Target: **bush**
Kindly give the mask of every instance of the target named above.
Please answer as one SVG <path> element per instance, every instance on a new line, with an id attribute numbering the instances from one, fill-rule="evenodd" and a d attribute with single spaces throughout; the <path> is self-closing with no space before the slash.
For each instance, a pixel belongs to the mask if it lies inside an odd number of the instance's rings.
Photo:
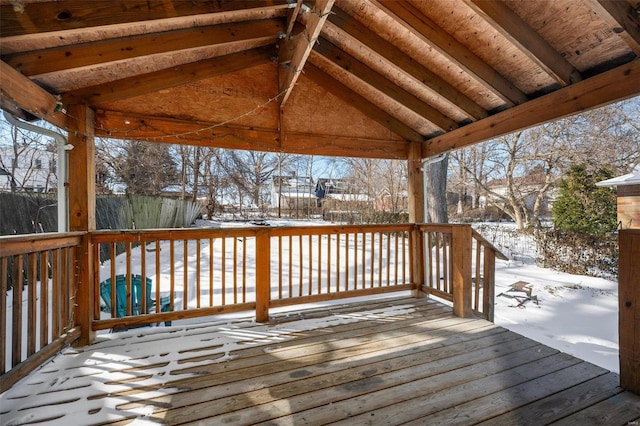
<path id="1" fill-rule="evenodd" d="M 610 278 L 618 276 L 618 242 L 617 235 L 609 233 L 602 233 L 598 235 L 567 231 L 555 230 L 538 230 L 535 234 L 540 266 L 572 274 L 586 275 Z"/>
<path id="2" fill-rule="evenodd" d="M 603 168 L 595 171 L 589 171 L 586 165 L 573 165 L 570 170 L 567 177 L 560 182 L 559 195 L 553 205 L 552 213 L 555 228 L 561 231 L 599 235 L 609 232 L 613 232 L 616 228 L 617 220 L 616 194 L 611 188 L 601 187 L 595 187 L 597 182 L 613 177 L 612 172 Z"/>

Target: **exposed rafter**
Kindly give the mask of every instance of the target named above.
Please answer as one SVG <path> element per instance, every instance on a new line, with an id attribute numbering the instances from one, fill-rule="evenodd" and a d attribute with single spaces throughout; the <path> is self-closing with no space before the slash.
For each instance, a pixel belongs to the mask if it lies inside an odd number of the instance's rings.
<path id="1" fill-rule="evenodd" d="M 175 51 L 213 45 L 221 45 L 250 40 L 269 42 L 275 42 L 284 28 L 281 20 L 277 19 L 264 20 L 186 29 L 121 38 L 81 44 L 74 46 L 67 46 L 45 49 L 35 55 L 27 53 L 21 53 L 9 55 L 3 57 L 9 65 L 20 69 L 26 75 L 32 76 L 51 72 L 121 60 L 148 55 L 158 54 L 168 51 Z"/>
<path id="2" fill-rule="evenodd" d="M 408 108 L 443 131 L 448 131 L 458 127 L 457 123 L 434 108 L 420 100 L 419 98 L 392 83 L 384 77 L 350 55 L 334 45 L 326 39 L 320 38 L 313 50 L 317 52 L 339 67 L 347 71 L 365 83 L 371 86 L 396 102 Z"/>
<path id="3" fill-rule="evenodd" d="M 530 101 L 526 104 L 517 106 L 443 135 L 435 137 L 426 142 L 426 156 L 431 156 L 454 149 L 460 148 L 492 138 L 513 132 L 567 116 L 574 113 L 587 110 L 619 100 L 627 98 L 638 94 L 640 77 L 640 58 L 630 63 L 558 90 Z"/>
<path id="4" fill-rule="evenodd" d="M 304 31 L 292 38 L 285 40 L 281 49 L 292 52 L 290 61 L 281 64 L 282 69 L 280 75 L 279 89 L 282 94 L 280 104 L 282 108 L 288 99 L 312 49 L 333 6 L 334 0 L 317 0 L 311 12 Z M 289 55 L 283 55 L 288 59 Z M 293 47 L 287 45 L 292 43 Z"/>
<path id="5" fill-rule="evenodd" d="M 262 47 L 187 64 L 149 73 L 122 79 L 65 93 L 63 99 L 65 103 L 83 102 L 94 106 L 129 98 L 170 88 L 244 69 L 272 61 L 275 54 L 272 47 Z"/>
<path id="6" fill-rule="evenodd" d="M 487 116 L 487 111 L 447 82 L 381 37 L 351 17 L 345 12 L 334 6 L 329 22 L 348 34 L 376 54 L 380 56 L 393 66 L 398 68 L 424 85 L 433 95 L 441 98 L 445 101 L 458 108 L 472 119 L 477 119 Z"/>
<path id="7" fill-rule="evenodd" d="M 386 158 L 408 158 L 408 145 L 418 144 L 425 149 L 413 150 L 412 157 L 432 155 L 628 97 L 640 94 L 637 71 L 640 48 L 640 19 L 637 0 L 567 0 L 552 2 L 461 0 L 467 3 L 426 0 L 338 0 L 263 0 L 188 1 L 176 0 L 0 0 L 0 72 L 0 106 L 29 120 L 44 118 L 62 127 L 73 128 L 71 115 L 64 112 L 80 104 L 97 109 L 105 134 L 127 138 L 137 137 L 154 142 L 166 142 L 282 152 Z M 123 126 L 122 118 L 137 126 Z M 278 63 L 266 63 L 277 56 Z"/>
<path id="8" fill-rule="evenodd" d="M 37 85 L 28 78 L 4 62 L 0 60 L 0 74 L 1 78 L 0 91 L 3 105 L 10 105 L 12 109 L 19 110 L 21 109 L 41 119 L 44 119 L 62 128 L 66 127 L 66 118 L 62 112 L 63 106 L 56 97 Z"/>
<path id="9" fill-rule="evenodd" d="M 636 55 L 640 57 L 640 5 L 637 5 L 635 10 L 628 1 L 608 0 L 585 0 L 598 16 L 606 22 L 612 29 L 616 33 L 626 42 Z"/>
<path id="10" fill-rule="evenodd" d="M 424 139 L 423 136 L 382 109 L 372 103 L 323 71 L 311 63 L 307 63 L 305 70 L 305 76 L 306 76 L 329 92 L 351 105 L 370 118 L 379 123 L 393 132 L 410 141 L 419 141 Z"/>
<path id="11" fill-rule="evenodd" d="M 579 72 L 569 63 L 548 43 L 504 3 L 484 0 L 465 0 L 468 5 L 486 20 L 499 32 L 559 83 L 564 86 L 580 81 L 582 77 Z"/>
<path id="12" fill-rule="evenodd" d="M 480 83 L 510 106 L 528 101 L 527 96 L 498 72 L 441 28 L 408 2 L 389 0 L 370 0 L 374 3 L 430 46 L 459 66 Z"/>
<path id="13" fill-rule="evenodd" d="M 303 0 L 297 0 L 295 7 L 289 12 L 287 19 L 287 24 L 285 34 L 285 39 L 289 39 L 291 37 L 294 26 L 295 23 L 302 6 Z"/>
<path id="14" fill-rule="evenodd" d="M 0 28 L 0 37 L 8 37 L 65 30 L 65 31 L 91 27 L 117 25 L 128 25 L 133 21 L 148 21 L 206 14 L 223 14 L 228 23 L 242 18 L 250 11 L 265 12 L 276 10 L 286 11 L 290 6 L 287 0 L 239 0 L 219 2 L 215 1 L 200 2 L 131 0 L 124 2 L 110 2 L 90 0 L 76 0 L 72 2 L 37 2 L 26 4 L 19 2 L 7 2 L 0 6 L 3 24 Z"/>

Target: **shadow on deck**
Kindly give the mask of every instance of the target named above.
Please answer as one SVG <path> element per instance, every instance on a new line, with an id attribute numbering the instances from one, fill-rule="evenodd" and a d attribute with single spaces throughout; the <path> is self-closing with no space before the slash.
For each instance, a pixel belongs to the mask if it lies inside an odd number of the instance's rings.
<path id="1" fill-rule="evenodd" d="M 250 320 L 226 320 L 213 323 L 142 329 L 102 336 L 91 347 L 68 349 L 2 395 L 0 412 L 4 425 L 46 421 L 61 424 L 126 424 L 136 420 L 156 424 L 179 424 L 195 422 L 206 424 L 252 424 L 261 423 L 289 425 L 337 423 L 350 424 L 494 424 L 499 425 L 584 424 L 629 425 L 640 423 L 640 397 L 620 388 L 618 375 L 550 348 L 481 319 L 454 318 L 449 307 L 428 299 L 392 298 L 273 315 L 270 324 L 258 324 Z"/>

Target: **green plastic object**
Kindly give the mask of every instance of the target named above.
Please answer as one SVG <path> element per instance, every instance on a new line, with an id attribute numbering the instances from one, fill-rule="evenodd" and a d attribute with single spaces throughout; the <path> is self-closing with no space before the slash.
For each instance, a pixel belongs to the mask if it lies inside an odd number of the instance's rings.
<path id="1" fill-rule="evenodd" d="M 127 316 L 127 296 L 126 275 L 117 275 L 116 278 L 115 316 L 119 318 Z M 140 315 L 142 312 L 142 276 L 135 274 L 131 276 L 131 316 Z M 111 278 L 109 278 L 100 283 L 100 290 L 101 296 L 106 306 L 106 312 L 112 312 L 112 285 Z M 151 313 L 155 312 L 156 300 L 151 298 L 152 288 L 152 280 L 146 277 L 146 303 L 147 313 Z M 169 312 L 171 308 L 169 297 L 161 297 L 160 302 L 161 312 Z M 166 321 L 164 325 L 171 326 L 171 321 Z"/>

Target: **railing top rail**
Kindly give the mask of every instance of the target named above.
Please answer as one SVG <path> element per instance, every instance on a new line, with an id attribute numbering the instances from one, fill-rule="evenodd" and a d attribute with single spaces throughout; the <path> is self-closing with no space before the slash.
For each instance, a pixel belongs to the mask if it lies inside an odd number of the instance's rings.
<path id="1" fill-rule="evenodd" d="M 301 234 L 306 235 L 333 234 L 356 233 L 384 232 L 409 231 L 414 228 L 412 224 L 373 224 L 371 225 L 332 225 L 310 226 L 275 227 L 269 228 L 269 233 L 273 236 L 280 236 L 297 235 Z"/>
<path id="2" fill-rule="evenodd" d="M 309 235 L 352 233 L 409 231 L 413 228 L 413 224 L 379 224 L 375 225 L 323 225 L 301 226 L 263 226 L 216 228 L 151 229 L 139 230 L 103 230 L 91 232 L 93 242 L 99 243 L 103 242 L 126 241 L 136 242 L 150 240 L 171 240 L 244 237 L 254 237 L 260 234 L 267 233 L 272 236 Z"/>
<path id="3" fill-rule="evenodd" d="M 82 238 L 87 232 L 81 232 L 59 233 L 49 233 L 31 234 L 4 236 L 0 236 L 0 257 L 10 256 L 60 248 L 76 246 L 80 244 Z"/>
<path id="4" fill-rule="evenodd" d="M 467 224 L 460 224 L 438 223 L 422 223 L 418 224 L 414 224 L 422 231 L 429 231 L 448 232 L 452 232 L 454 228 L 470 228 L 471 226 Z"/>
<path id="5" fill-rule="evenodd" d="M 259 233 L 264 231 L 265 227 L 240 227 L 236 228 L 181 228 L 132 230 L 105 230 L 95 231 L 91 233 L 93 242 L 130 241 L 161 240 L 205 239 L 210 238 L 239 237 L 250 237 L 255 236 Z"/>
<path id="6" fill-rule="evenodd" d="M 495 256 L 499 259 L 504 260 L 509 260 L 507 256 L 505 255 L 499 250 L 491 243 L 487 240 L 478 232 L 474 229 L 473 228 L 472 233 L 473 237 L 477 240 L 483 245 L 491 249 L 495 252 Z"/>

